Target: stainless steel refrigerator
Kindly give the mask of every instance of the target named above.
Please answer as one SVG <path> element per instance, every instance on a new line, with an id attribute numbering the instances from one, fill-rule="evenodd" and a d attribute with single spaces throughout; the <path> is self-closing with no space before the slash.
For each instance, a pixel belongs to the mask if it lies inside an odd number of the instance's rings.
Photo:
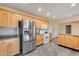
<path id="1" fill-rule="evenodd" d="M 20 50 L 22 55 L 24 55 L 36 49 L 36 31 L 35 22 L 33 21 L 27 20 L 23 20 L 19 22 L 20 32 L 20 44 L 21 50 Z"/>

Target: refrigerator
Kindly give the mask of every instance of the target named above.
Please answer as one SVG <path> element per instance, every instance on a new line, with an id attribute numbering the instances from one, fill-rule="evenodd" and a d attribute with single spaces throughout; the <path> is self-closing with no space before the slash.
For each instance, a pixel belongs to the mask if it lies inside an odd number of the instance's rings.
<path id="1" fill-rule="evenodd" d="M 19 26 L 20 30 L 19 29 L 20 37 L 20 45 L 21 49 L 20 50 L 22 55 L 24 55 L 36 49 L 36 31 L 35 22 L 30 20 L 22 20 L 19 22 Z"/>

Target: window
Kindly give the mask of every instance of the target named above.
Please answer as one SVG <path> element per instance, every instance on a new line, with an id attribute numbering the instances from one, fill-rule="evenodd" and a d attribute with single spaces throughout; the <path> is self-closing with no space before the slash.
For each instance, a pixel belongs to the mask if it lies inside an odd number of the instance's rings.
<path id="1" fill-rule="evenodd" d="M 65 30 L 66 34 L 71 34 L 71 25 L 66 25 L 66 32 Z"/>

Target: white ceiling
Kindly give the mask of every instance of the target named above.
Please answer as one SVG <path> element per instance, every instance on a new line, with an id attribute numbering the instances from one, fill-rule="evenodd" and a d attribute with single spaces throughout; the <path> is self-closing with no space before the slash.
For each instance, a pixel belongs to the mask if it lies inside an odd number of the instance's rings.
<path id="1" fill-rule="evenodd" d="M 25 3 L 27 4 L 23 3 L 25 4 L 21 3 L 0 3 L 0 6 L 8 7 L 16 10 L 21 11 L 25 13 L 28 13 L 32 15 L 38 16 L 42 18 L 48 19 L 48 18 L 52 20 L 53 20 L 53 15 L 54 16 L 56 16 L 54 19 L 55 20 L 61 20 L 69 18 L 68 15 L 75 16 L 75 15 L 79 15 L 79 4 L 75 4 L 77 5 L 73 7 L 69 6 L 72 4 L 70 3 Z M 40 12 L 39 13 L 38 8 L 42 8 L 42 11 Z M 45 14 L 47 13 L 49 12 L 51 14 L 48 16 Z"/>

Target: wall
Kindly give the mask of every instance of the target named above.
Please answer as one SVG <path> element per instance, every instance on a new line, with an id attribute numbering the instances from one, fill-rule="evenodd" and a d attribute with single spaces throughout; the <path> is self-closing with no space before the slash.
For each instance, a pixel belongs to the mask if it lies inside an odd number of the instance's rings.
<path id="1" fill-rule="evenodd" d="M 53 36 L 55 39 L 58 35 L 58 33 L 59 29 L 58 31 L 59 27 L 59 23 L 55 21 L 52 21 L 52 30 L 51 30 L 53 34 Z"/>
<path id="2" fill-rule="evenodd" d="M 65 26 L 67 25 L 71 25 L 71 34 L 74 35 L 79 35 L 79 22 L 71 22 L 67 23 L 64 23 L 59 25 L 60 29 L 59 34 L 66 34 L 65 31 Z"/>
<path id="3" fill-rule="evenodd" d="M 71 33 L 73 35 L 79 35 L 79 15 L 75 16 L 74 16 L 68 19 L 61 20 L 57 22 L 58 21 L 54 21 L 53 23 L 54 27 L 53 25 L 53 31 L 54 37 L 57 37 L 58 34 L 65 34 L 65 25 L 72 25 L 72 26 L 71 30 L 72 28 Z"/>

